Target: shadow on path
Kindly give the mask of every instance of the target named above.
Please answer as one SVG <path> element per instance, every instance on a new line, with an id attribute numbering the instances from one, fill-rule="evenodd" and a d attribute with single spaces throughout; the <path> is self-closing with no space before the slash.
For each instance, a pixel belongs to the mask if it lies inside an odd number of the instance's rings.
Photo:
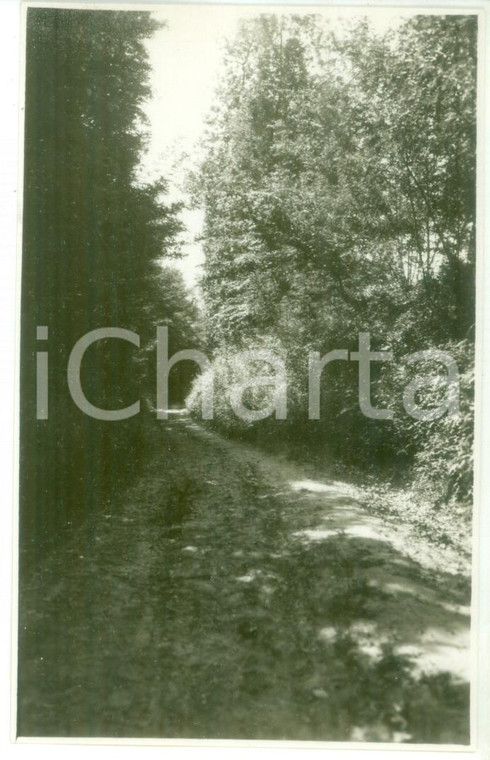
<path id="1" fill-rule="evenodd" d="M 346 484 L 314 477 L 311 472 L 242 444 L 230 442 L 178 415 L 153 429 L 153 455 L 145 473 L 120 501 L 101 511 L 90 528 L 65 540 L 38 575 L 25 574 L 20 609 L 19 735 L 270 739 L 468 744 L 468 677 L 469 579 L 430 568 L 430 556 L 421 565 L 403 547 L 403 536 L 370 515 L 362 504 L 362 494 Z"/>

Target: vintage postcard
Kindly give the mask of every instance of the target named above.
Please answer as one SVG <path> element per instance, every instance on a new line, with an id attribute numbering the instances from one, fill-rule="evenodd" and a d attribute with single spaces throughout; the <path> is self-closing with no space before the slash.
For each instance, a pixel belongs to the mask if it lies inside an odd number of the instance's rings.
<path id="1" fill-rule="evenodd" d="M 478 742 L 478 524 L 481 507 L 479 446 L 482 363 L 481 133 L 485 9 L 463 1 L 445 6 L 348 4 L 130 4 L 26 2 L 23 6 L 25 115 L 23 129 L 22 255 L 20 311 L 20 371 L 16 737 L 24 741 L 243 742 L 310 747 L 474 750 Z"/>

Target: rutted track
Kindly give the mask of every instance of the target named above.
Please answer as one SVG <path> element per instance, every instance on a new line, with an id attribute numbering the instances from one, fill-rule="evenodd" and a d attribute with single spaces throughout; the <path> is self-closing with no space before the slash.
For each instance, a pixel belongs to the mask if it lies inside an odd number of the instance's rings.
<path id="1" fill-rule="evenodd" d="M 467 743 L 469 594 L 468 579 L 438 571 L 425 555 L 406 555 L 404 533 L 369 515 L 359 491 L 247 446 L 224 439 L 183 417 L 175 417 L 154 430 L 154 455 L 144 474 L 118 502 L 96 517 L 92 526 L 63 541 L 38 576 L 25 577 L 21 608 L 20 734 L 324 740 L 401 741 Z"/>

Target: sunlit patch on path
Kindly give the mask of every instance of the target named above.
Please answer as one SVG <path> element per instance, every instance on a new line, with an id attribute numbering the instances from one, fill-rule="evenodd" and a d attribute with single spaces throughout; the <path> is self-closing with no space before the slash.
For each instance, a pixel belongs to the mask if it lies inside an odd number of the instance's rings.
<path id="1" fill-rule="evenodd" d="M 188 417 L 188 410 L 185 408 L 169 408 L 167 409 L 158 409 L 156 413 L 162 413 L 166 414 L 170 418 Z"/>
<path id="2" fill-rule="evenodd" d="M 408 656 L 413 663 L 413 671 L 415 675 L 435 675 L 442 672 L 447 672 L 464 682 L 469 682 L 471 675 L 470 640 L 470 630 L 465 626 L 453 631 L 437 628 L 429 628 L 422 633 L 418 645 L 411 645 L 399 646 L 396 650 L 397 654 Z"/>
<path id="3" fill-rule="evenodd" d="M 348 496 L 352 499 L 356 498 L 358 493 L 358 489 L 348 484 L 338 481 L 334 481 L 327 483 L 306 478 L 302 480 L 294 480 L 289 483 L 291 490 L 301 492 L 307 492 L 315 494 L 327 494 L 336 497 Z"/>
<path id="4" fill-rule="evenodd" d="M 343 533 L 348 536 L 363 538 L 367 538 L 375 540 L 384 540 L 383 535 L 374 528 L 369 525 L 358 524 L 354 524 L 343 529 Z M 303 537 L 312 541 L 319 541 L 339 534 L 339 529 L 326 529 L 321 527 L 313 529 L 307 529 L 295 532 L 295 536 Z"/>

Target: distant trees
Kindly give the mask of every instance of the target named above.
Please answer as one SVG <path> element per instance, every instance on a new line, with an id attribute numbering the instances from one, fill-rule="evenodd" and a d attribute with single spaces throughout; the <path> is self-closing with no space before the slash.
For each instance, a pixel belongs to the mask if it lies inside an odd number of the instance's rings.
<path id="1" fill-rule="evenodd" d="M 173 319 L 172 342 L 193 343 L 195 310 L 177 273 L 161 267 L 160 258 L 179 256 L 179 205 L 164 203 L 165 180 L 145 186 L 137 178 L 138 163 L 145 144 L 143 103 L 150 93 L 148 82 L 149 65 L 144 41 L 159 27 L 149 13 L 29 8 L 27 30 L 25 142 L 25 191 L 23 245 L 21 383 L 22 412 L 21 451 L 22 518 L 32 530 L 34 516 L 41 532 L 62 523 L 69 511 L 92 513 L 142 457 L 141 418 L 110 424 L 90 419 L 75 407 L 66 386 L 67 359 L 76 341 L 91 329 L 110 326 L 133 330 L 142 337 L 141 351 L 120 340 L 105 340 L 88 349 L 82 367 L 83 390 L 92 403 L 104 408 L 121 408 L 150 393 L 155 385 L 148 348 L 158 322 Z M 49 420 L 36 422 L 36 350 L 49 350 Z M 49 326 L 48 343 L 36 342 L 36 325 Z"/>
<path id="2" fill-rule="evenodd" d="M 326 382 L 322 424 L 299 422 L 306 417 L 306 355 L 309 350 L 326 351 L 336 347 L 356 349 L 358 331 L 370 331 L 375 345 L 391 346 L 397 356 L 439 345 L 464 357 L 463 372 L 472 364 L 472 345 L 456 348 L 462 341 L 471 344 L 474 323 L 476 136 L 476 16 L 417 16 L 381 37 L 372 33 L 367 23 L 358 23 L 336 36 L 313 16 L 262 16 L 244 22 L 227 55 L 221 87 L 208 127 L 206 156 L 196 181 L 196 194 L 206 211 L 204 238 L 206 257 L 203 284 L 211 344 L 217 357 L 259 341 L 280 344 L 286 353 L 290 380 L 290 423 L 299 437 L 324 441 L 333 453 L 357 464 L 410 463 L 422 444 L 404 416 L 393 423 L 368 421 L 358 413 L 356 369 L 338 364 Z M 397 380 L 390 367 L 374 375 L 373 394 L 380 398 Z M 465 447 L 471 452 L 471 387 L 466 385 Z M 457 455 L 448 443 L 447 460 Z"/>

